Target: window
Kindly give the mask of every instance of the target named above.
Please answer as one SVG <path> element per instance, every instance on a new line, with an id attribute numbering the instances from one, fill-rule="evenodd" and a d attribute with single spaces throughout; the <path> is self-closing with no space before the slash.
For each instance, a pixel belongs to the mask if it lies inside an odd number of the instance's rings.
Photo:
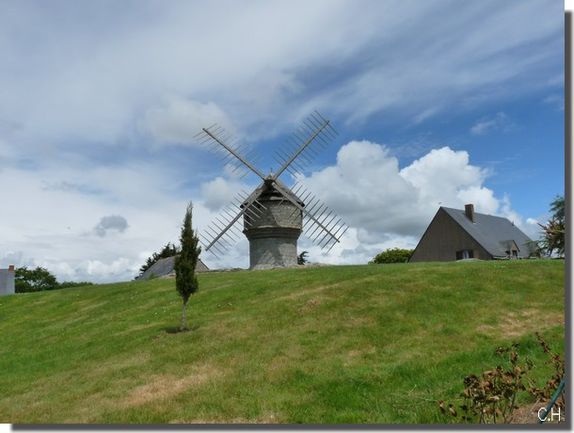
<path id="1" fill-rule="evenodd" d="M 456 260 L 458 260 L 474 258 L 473 250 L 461 250 L 456 252 Z"/>

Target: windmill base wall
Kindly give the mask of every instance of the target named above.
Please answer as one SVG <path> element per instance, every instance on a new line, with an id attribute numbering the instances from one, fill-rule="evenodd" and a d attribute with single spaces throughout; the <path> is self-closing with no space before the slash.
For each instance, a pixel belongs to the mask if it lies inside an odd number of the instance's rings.
<path id="1" fill-rule="evenodd" d="M 244 232 L 249 240 L 250 250 L 250 269 L 255 270 L 270 269 L 278 267 L 285 267 L 297 265 L 297 241 L 301 233 L 301 229 L 281 228 L 261 228 Z"/>

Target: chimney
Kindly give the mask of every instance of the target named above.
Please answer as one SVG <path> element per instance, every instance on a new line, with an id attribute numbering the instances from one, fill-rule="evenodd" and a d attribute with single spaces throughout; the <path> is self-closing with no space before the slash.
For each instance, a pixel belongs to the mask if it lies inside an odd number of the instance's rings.
<path id="1" fill-rule="evenodd" d="M 8 270 L 10 271 L 14 271 L 14 265 L 9 265 Z"/>
<path id="2" fill-rule="evenodd" d="M 470 221 L 474 223 L 475 222 L 474 213 L 474 208 L 473 204 L 466 204 L 465 207 L 465 214 Z"/>

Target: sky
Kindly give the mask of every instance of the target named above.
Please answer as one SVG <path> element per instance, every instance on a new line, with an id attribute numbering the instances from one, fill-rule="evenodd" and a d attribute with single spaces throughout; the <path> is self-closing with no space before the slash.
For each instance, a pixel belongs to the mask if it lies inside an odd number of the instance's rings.
<path id="1" fill-rule="evenodd" d="M 310 262 L 363 264 L 388 247 L 414 248 L 439 206 L 460 208 L 472 202 L 478 212 L 508 217 L 534 240 L 555 196 L 564 193 L 564 122 L 563 3 L 553 0 L 519 0 L 467 2 L 443 0 L 275 1 L 13 1 L 0 1 L 0 181 L 3 197 L 0 206 L 0 266 L 44 266 L 62 280 L 107 282 L 133 279 L 145 259 L 168 242 L 177 242 L 187 202 L 194 201 L 193 225 L 201 233 L 241 189 L 248 192 L 259 184 L 254 175 L 241 178 L 193 138 L 201 128 L 217 122 L 258 155 L 257 166 L 265 173 L 278 168 L 272 157 L 307 115 L 317 109 L 339 132 L 338 138 L 316 156 L 298 180 L 346 221 L 350 228 L 339 244 L 326 254 L 301 235 L 298 250 L 308 250 Z M 248 243 L 242 238 L 225 256 L 218 258 L 202 252 L 202 259 L 211 268 L 248 266 Z M 291 186 L 295 180 L 285 173 L 280 180 Z"/>

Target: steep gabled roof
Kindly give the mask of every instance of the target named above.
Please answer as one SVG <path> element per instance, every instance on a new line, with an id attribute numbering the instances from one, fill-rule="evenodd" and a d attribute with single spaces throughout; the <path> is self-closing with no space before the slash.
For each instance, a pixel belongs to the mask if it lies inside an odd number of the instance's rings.
<path id="1" fill-rule="evenodd" d="M 492 256 L 497 257 L 507 257 L 506 251 L 510 241 L 514 241 L 519 250 L 518 257 L 528 257 L 530 253 L 530 244 L 532 240 L 506 218 L 490 215 L 478 213 L 474 212 L 474 223 L 467 217 L 464 210 L 442 207 L 441 208 L 450 216 Z"/>
<path id="2" fill-rule="evenodd" d="M 151 278 L 152 276 L 156 277 L 160 277 L 168 275 L 174 272 L 175 256 L 160 259 L 144 272 L 141 276 L 137 277 L 138 280 L 145 280 Z M 198 257 L 198 261 L 196 267 L 196 272 L 204 272 L 210 270 Z"/>

